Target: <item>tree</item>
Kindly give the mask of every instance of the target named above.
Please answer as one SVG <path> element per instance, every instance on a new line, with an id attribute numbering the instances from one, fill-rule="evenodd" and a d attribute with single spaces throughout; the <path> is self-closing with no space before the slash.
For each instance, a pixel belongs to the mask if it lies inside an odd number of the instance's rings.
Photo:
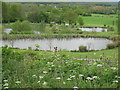
<path id="1" fill-rule="evenodd" d="M 45 12 L 41 11 L 39 12 L 35 12 L 29 13 L 28 18 L 29 21 L 37 23 L 41 22 L 45 21 L 44 22 L 48 23 L 49 21 L 49 15 Z"/>
<path id="2" fill-rule="evenodd" d="M 79 25 L 83 25 L 84 23 L 82 17 L 78 17 L 78 21 Z"/>
<path id="3" fill-rule="evenodd" d="M 30 32 L 32 30 L 29 22 L 25 20 L 26 21 L 20 22 L 21 21 L 16 21 L 12 26 L 13 31 L 18 32 Z"/>
<path id="4" fill-rule="evenodd" d="M 77 17 L 78 17 L 76 13 L 73 11 L 68 11 L 64 13 L 64 20 L 70 24 L 72 24 L 76 23 Z"/>
<path id="5" fill-rule="evenodd" d="M 14 21 L 20 20 L 23 15 L 24 14 L 20 12 L 22 11 L 20 5 L 14 4 L 10 4 L 3 2 L 2 3 L 2 21 L 5 22 L 16 22 Z"/>

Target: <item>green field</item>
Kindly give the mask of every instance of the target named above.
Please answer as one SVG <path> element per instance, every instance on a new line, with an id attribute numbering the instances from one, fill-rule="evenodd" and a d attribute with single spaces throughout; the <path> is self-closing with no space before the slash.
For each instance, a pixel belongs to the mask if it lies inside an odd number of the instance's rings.
<path id="1" fill-rule="evenodd" d="M 3 50 L 3 55 L 6 54 L 8 55 L 4 56 L 3 57 L 3 65 L 4 63 L 3 69 L 5 70 L 3 73 L 4 78 L 3 76 L 4 81 L 3 84 L 3 88 L 9 87 L 12 88 L 38 88 L 86 88 L 114 88 L 118 87 L 118 71 L 117 62 L 118 54 L 117 50 L 119 49 L 105 50 L 85 53 L 75 52 L 62 51 L 58 52 L 35 51 L 31 50 L 26 50 L 12 49 L 4 47 Z M 103 56 L 104 61 L 83 61 L 85 60 L 80 61 L 72 58 L 89 58 L 100 59 L 101 55 Z"/>
<path id="2" fill-rule="evenodd" d="M 83 16 L 83 21 L 84 19 L 85 26 L 94 26 L 92 27 L 96 26 L 100 26 L 104 27 L 102 26 L 107 25 L 112 26 L 114 21 L 114 26 L 115 24 L 117 19 L 117 15 L 112 15 L 114 16 L 108 15 L 94 14 L 91 16 Z"/>

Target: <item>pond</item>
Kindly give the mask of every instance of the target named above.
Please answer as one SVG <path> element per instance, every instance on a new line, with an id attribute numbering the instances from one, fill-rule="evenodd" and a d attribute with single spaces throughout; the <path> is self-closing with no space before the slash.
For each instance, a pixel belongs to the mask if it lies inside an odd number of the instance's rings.
<path id="1" fill-rule="evenodd" d="M 83 27 L 79 27 L 81 28 L 77 28 L 83 31 L 91 31 L 102 32 L 102 31 L 107 32 L 109 30 L 107 28 L 103 28 L 99 27 L 95 28 L 89 28 L 85 27 L 87 28 Z"/>
<path id="2" fill-rule="evenodd" d="M 78 50 L 78 47 L 82 45 L 87 46 L 87 49 L 90 50 L 98 50 L 105 49 L 107 44 L 111 43 L 114 41 L 103 38 L 65 38 L 59 39 L 55 38 L 49 39 L 43 38 L 45 39 L 17 39 L 12 41 L 8 40 L 3 40 L 1 46 L 6 45 L 8 45 L 10 47 L 16 47 L 22 49 L 28 49 L 28 47 L 32 47 L 30 48 L 34 49 L 36 48 L 35 45 L 36 44 L 40 45 L 40 48 L 38 49 L 43 50 L 52 50 L 53 52 L 55 46 L 56 48 L 57 46 L 58 50 L 67 50 L 69 50 L 67 51 L 74 50 Z"/>
<path id="3" fill-rule="evenodd" d="M 3 30 L 5 31 L 3 32 L 6 32 L 8 34 L 13 30 L 11 28 L 7 28 Z"/>

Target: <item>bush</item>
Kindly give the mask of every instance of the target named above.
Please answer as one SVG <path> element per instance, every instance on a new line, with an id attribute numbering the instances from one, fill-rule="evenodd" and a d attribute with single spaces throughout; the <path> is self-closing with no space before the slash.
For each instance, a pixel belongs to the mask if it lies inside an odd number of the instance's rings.
<path id="1" fill-rule="evenodd" d="M 120 42 L 118 41 L 114 42 L 110 44 L 107 44 L 107 49 L 112 49 L 118 47 L 120 44 Z"/>
<path id="2" fill-rule="evenodd" d="M 28 32 L 32 31 L 30 24 L 28 21 L 24 21 L 22 22 L 19 21 L 15 22 L 12 26 L 13 32 L 27 32 L 30 31 Z"/>
<path id="3" fill-rule="evenodd" d="M 105 29 L 103 27 L 102 32 L 105 32 Z"/>
<path id="4" fill-rule="evenodd" d="M 108 27 L 108 31 L 114 31 L 114 28 L 112 27 Z"/>
<path id="5" fill-rule="evenodd" d="M 85 46 L 79 46 L 79 51 L 82 52 L 87 52 L 87 47 Z"/>

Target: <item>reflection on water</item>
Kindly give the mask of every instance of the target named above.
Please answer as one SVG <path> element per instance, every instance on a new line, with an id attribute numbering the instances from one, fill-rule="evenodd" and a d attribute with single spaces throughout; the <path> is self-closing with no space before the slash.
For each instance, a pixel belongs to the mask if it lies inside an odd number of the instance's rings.
<path id="1" fill-rule="evenodd" d="M 5 31 L 8 35 L 10 33 L 12 29 L 11 28 L 8 28 L 4 29 L 4 33 Z"/>
<path id="2" fill-rule="evenodd" d="M 78 47 L 82 45 L 87 46 L 87 49 L 92 50 L 96 50 L 105 49 L 107 44 L 112 43 L 112 41 L 107 39 L 101 38 L 72 38 L 68 39 L 66 38 L 60 39 L 54 38 L 52 39 L 19 39 L 11 41 L 9 40 L 4 40 L 2 43 L 2 45 L 7 45 L 11 47 L 14 46 L 12 47 L 17 47 L 21 49 L 28 49 L 28 47 L 32 47 L 32 49 L 35 49 L 36 48 L 35 45 L 36 44 L 40 45 L 40 48 L 38 49 L 43 50 L 54 50 L 54 47 L 58 47 L 58 50 L 65 50 L 63 49 L 68 50 L 78 50 Z"/>
<path id="3" fill-rule="evenodd" d="M 102 31 L 107 32 L 107 28 L 88 28 L 82 27 L 84 28 L 79 28 L 80 30 L 85 31 L 91 31 L 102 32 Z"/>

